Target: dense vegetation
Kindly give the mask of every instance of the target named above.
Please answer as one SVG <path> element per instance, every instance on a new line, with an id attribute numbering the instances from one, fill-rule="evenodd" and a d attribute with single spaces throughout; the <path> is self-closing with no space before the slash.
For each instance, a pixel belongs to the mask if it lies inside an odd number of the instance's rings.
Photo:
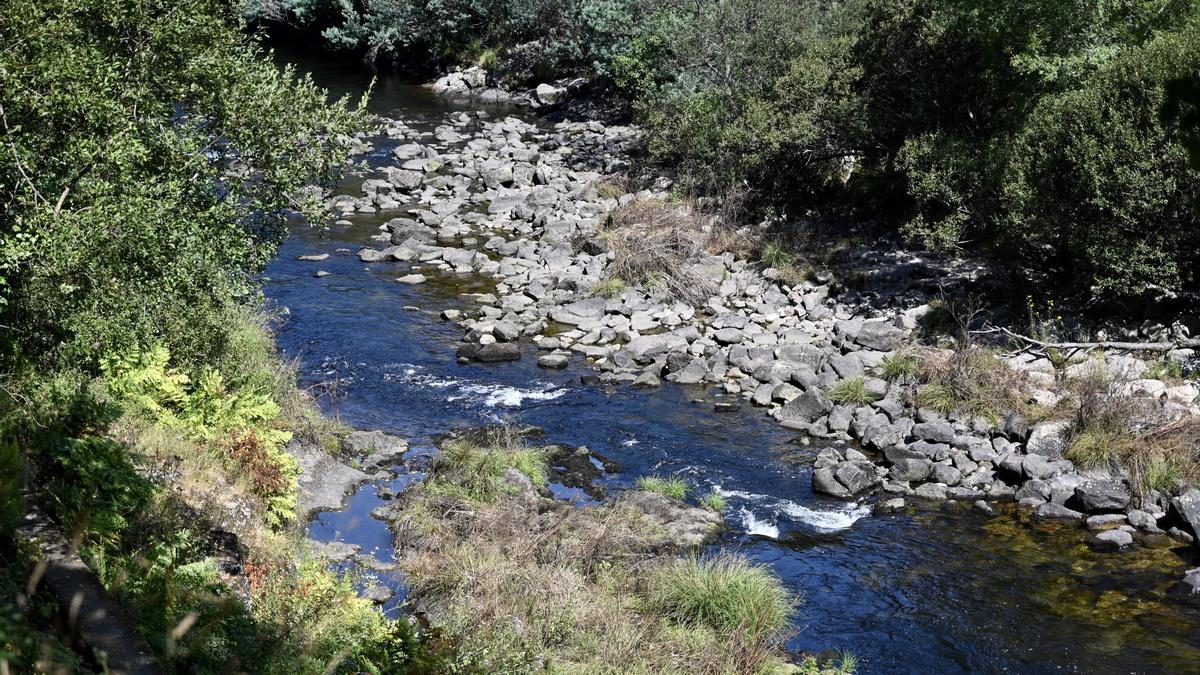
<path id="1" fill-rule="evenodd" d="M 247 1 L 250 14 L 320 28 L 333 45 L 358 49 L 377 62 L 395 54 L 420 55 L 425 62 L 483 59 L 503 76 L 527 83 L 555 75 L 600 76 L 636 104 L 656 158 L 681 168 L 690 190 L 721 196 L 741 195 L 755 216 L 844 213 L 848 206 L 860 217 L 879 217 L 915 244 L 946 251 L 987 254 L 1008 265 L 1018 280 L 1088 297 L 1138 294 L 1148 287 L 1195 289 L 1197 281 L 1199 173 L 1188 161 L 1188 147 L 1197 147 L 1197 74 L 1200 70 L 1200 9 L 1190 0 L 1123 0 L 1013 3 L 996 0 L 852 0 L 840 3 L 752 0 L 646 3 L 635 0 L 529 0 L 331 3 L 320 0 Z"/>
<path id="2" fill-rule="evenodd" d="M 287 524 L 295 517 L 295 461 L 281 449 L 293 431 L 321 437 L 329 430 L 296 388 L 291 372 L 279 361 L 256 306 L 259 295 L 253 277 L 276 251 L 289 209 L 317 215 L 321 204 L 303 187 L 332 178 L 346 160 L 345 134 L 365 126 L 365 117 L 267 59 L 227 4 L 216 0 L 14 0 L 0 5 L 0 482 L 0 670 L 96 669 L 90 655 L 76 656 L 49 636 L 54 605 L 40 594 L 25 595 L 38 556 L 15 546 L 12 525 L 26 508 L 39 507 L 56 522 L 173 672 L 290 672 L 373 671 L 405 664 L 412 645 L 408 624 L 387 621 L 345 581 L 307 558 Z M 232 552 L 210 529 L 232 502 L 250 515 L 234 529 L 240 541 Z M 246 585 L 230 587 L 222 556 L 240 556 Z"/>

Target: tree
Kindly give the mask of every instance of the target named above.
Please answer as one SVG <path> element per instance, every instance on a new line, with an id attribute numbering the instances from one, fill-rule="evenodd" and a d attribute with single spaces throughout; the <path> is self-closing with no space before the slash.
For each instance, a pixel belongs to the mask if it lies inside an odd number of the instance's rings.
<path id="1" fill-rule="evenodd" d="M 275 67 L 220 0 L 9 0 L 0 7 L 0 340 L 5 371 L 24 361 L 47 367 L 75 364 L 94 369 L 98 354 L 135 345 L 164 344 L 185 363 L 199 363 L 221 348 L 229 305 L 255 292 L 251 276 L 272 257 L 284 233 L 285 210 L 302 211 L 319 223 L 321 206 L 304 185 L 331 179 L 344 161 L 346 135 L 365 120 L 344 101 L 332 103 L 309 81 Z"/>

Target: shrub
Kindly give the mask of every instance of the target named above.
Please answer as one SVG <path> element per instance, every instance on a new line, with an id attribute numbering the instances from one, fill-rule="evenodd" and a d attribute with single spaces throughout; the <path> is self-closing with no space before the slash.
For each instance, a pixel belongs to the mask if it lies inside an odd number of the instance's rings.
<path id="1" fill-rule="evenodd" d="M 1027 388 L 1025 377 L 998 358 L 994 352 L 964 339 L 960 339 L 955 348 L 948 353 L 932 352 L 920 360 L 919 377 L 922 383 L 916 394 L 916 404 L 944 413 L 957 411 L 985 417 L 994 422 L 1006 413 L 1023 411 L 1027 405 L 1023 394 Z"/>
<path id="2" fill-rule="evenodd" d="M 194 384 L 187 375 L 168 366 L 170 355 L 164 347 L 103 357 L 102 367 L 110 394 L 121 404 L 129 407 L 149 423 L 180 430 L 190 439 L 210 447 L 223 448 L 224 456 L 232 461 L 235 474 L 246 476 L 253 493 L 265 501 L 267 519 L 273 526 L 280 526 L 295 518 L 299 467 L 295 459 L 283 449 L 291 438 L 290 431 L 278 428 L 280 409 L 267 392 L 251 389 L 229 390 L 220 371 L 208 368 Z"/>
<path id="3" fill-rule="evenodd" d="M 137 6 L 117 0 L 16 0 L 0 5 L 0 40 L 11 47 L 0 54 L 0 107 L 4 109 L 6 150 L 0 158 L 0 193 L 7 216 L 0 230 L 0 350 L 7 373 L 25 358 L 43 371 L 68 365 L 92 372 L 98 355 L 158 343 L 166 345 L 180 362 L 195 367 L 223 350 L 228 309 L 252 291 L 250 276 L 269 261 L 286 232 L 285 208 L 302 210 L 318 223 L 325 207 L 314 197 L 297 197 L 306 184 L 331 180 L 345 164 L 346 134 L 367 124 L 365 113 L 350 112 L 345 102 L 331 102 L 311 82 L 267 60 L 216 0 L 193 0 Z"/>
<path id="4" fill-rule="evenodd" d="M 860 406 L 869 404 L 873 399 L 872 395 L 866 390 L 863 377 L 855 377 L 839 381 L 827 390 L 826 394 L 830 400 L 836 403 Z"/>
<path id="5" fill-rule="evenodd" d="M 1161 359 L 1153 362 L 1148 366 L 1143 376 L 1149 379 L 1157 379 L 1166 382 L 1179 382 L 1183 377 L 1183 371 L 1182 367 L 1179 363 L 1165 359 Z"/>
<path id="6" fill-rule="evenodd" d="M 648 593 L 651 602 L 658 610 L 684 625 L 704 625 L 726 634 L 742 634 L 754 642 L 784 630 L 793 612 L 796 600 L 766 568 L 749 563 L 746 559 L 734 556 L 721 556 L 708 559 L 689 558 L 660 568 L 651 580 Z"/>
<path id="7" fill-rule="evenodd" d="M 375 609 L 371 601 L 358 596 L 351 578 L 335 576 L 322 561 L 308 560 L 301 563 L 293 573 L 278 569 L 255 574 L 251 590 L 253 596 L 252 617 L 263 632 L 263 653 L 256 655 L 257 666 L 249 669 L 273 672 L 335 672 L 346 670 L 361 672 L 403 672 L 410 668 L 419 669 L 422 658 L 419 645 L 407 620 L 394 621 L 385 618 Z"/>
<path id="8" fill-rule="evenodd" d="M 693 270 L 691 264 L 703 254 L 707 237 L 705 230 L 712 231 L 712 218 L 698 212 L 690 205 L 672 205 L 656 199 L 636 199 L 616 208 L 609 216 L 602 234 L 616 256 L 608 269 L 609 276 L 656 288 L 672 297 L 696 304 L 703 302 L 716 291 L 716 285 Z"/>
<path id="9" fill-rule="evenodd" d="M 22 494 L 21 477 L 23 473 L 23 464 L 17 444 L 9 440 L 0 439 L 0 537 L 4 537 L 9 534 L 19 518 L 24 514 L 25 508 Z"/>
<path id="10" fill-rule="evenodd" d="M 637 479 L 637 488 L 644 491 L 657 493 L 669 497 L 681 500 L 686 497 L 688 490 L 687 484 L 679 477 L 644 476 Z"/>
<path id="11" fill-rule="evenodd" d="M 1068 440 L 1067 457 L 1082 467 L 1124 471 L 1131 476 L 1134 489 L 1141 494 L 1151 490 L 1171 490 L 1200 479 L 1200 423 L 1190 417 L 1174 419 L 1167 415 L 1151 400 L 1131 395 L 1124 381 L 1098 369 L 1085 376 L 1071 379 L 1066 383 L 1075 409 Z"/>

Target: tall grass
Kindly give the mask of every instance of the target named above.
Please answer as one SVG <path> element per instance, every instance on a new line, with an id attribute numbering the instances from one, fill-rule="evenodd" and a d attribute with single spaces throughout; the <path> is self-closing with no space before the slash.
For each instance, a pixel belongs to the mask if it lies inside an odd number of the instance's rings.
<path id="1" fill-rule="evenodd" d="M 649 594 L 652 605 L 676 621 L 686 625 L 704 625 L 722 633 L 743 635 L 752 640 L 762 640 L 785 629 L 794 610 L 796 599 L 767 568 L 753 564 L 738 556 L 722 555 L 707 559 L 687 558 L 662 567 L 651 577 Z"/>
<path id="2" fill-rule="evenodd" d="M 873 396 L 866 389 L 864 380 L 861 376 L 838 381 L 825 392 L 830 401 L 841 404 L 850 404 L 860 406 L 869 404 L 873 400 Z"/>

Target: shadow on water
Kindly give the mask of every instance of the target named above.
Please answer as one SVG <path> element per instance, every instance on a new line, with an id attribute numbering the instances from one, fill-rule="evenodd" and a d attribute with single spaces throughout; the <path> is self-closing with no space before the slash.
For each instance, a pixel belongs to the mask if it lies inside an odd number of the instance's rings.
<path id="1" fill-rule="evenodd" d="M 869 517 L 867 508 L 824 499 L 812 494 L 809 465 L 813 449 L 799 445 L 797 436 L 751 409 L 732 414 L 714 413 L 709 394 L 697 388 L 666 386 L 656 392 L 579 384 L 585 366 L 577 360 L 565 372 L 538 369 L 532 346 L 520 362 L 495 366 L 457 364 L 453 348 L 461 333 L 438 318 L 442 309 L 470 307 L 458 294 L 487 288 L 485 281 L 439 277 L 416 287 L 393 281 L 408 269 L 404 263 L 365 263 L 336 249 L 358 250 L 388 217 L 374 216 L 323 231 L 299 224 L 268 272 L 267 295 L 290 312 L 278 338 L 283 350 L 301 361 L 303 381 L 311 385 L 336 381 L 339 394 L 328 406 L 350 425 L 394 431 L 427 451 L 435 434 L 502 420 L 542 426 L 550 442 L 586 445 L 619 462 L 626 471 L 606 478 L 614 486 L 628 486 L 639 474 L 679 473 L 701 494 L 714 489 L 728 495 L 731 530 L 718 548 L 740 551 L 772 567 L 804 600 L 789 647 L 800 650 L 846 649 L 861 657 L 863 672 L 1196 672 L 1200 659 L 1200 603 L 1169 593 L 1189 562 L 1175 551 L 1146 549 L 1117 554 L 1092 552 L 1077 526 L 1057 533 L 1012 513 L 989 517 L 954 504 L 881 517 Z M 391 539 L 384 524 L 371 518 L 381 484 L 358 491 L 344 511 L 319 515 L 310 528 L 315 537 L 353 542 L 385 563 L 392 558 Z M 379 88 L 390 97 L 380 107 L 419 116 L 446 109 L 412 83 Z M 353 89 L 366 81 L 356 68 L 328 62 L 314 74 L 322 85 Z M 331 253 L 320 263 L 297 261 L 297 255 Z M 387 157 L 385 140 L 372 161 Z M 402 489 L 404 475 L 386 487 Z"/>

